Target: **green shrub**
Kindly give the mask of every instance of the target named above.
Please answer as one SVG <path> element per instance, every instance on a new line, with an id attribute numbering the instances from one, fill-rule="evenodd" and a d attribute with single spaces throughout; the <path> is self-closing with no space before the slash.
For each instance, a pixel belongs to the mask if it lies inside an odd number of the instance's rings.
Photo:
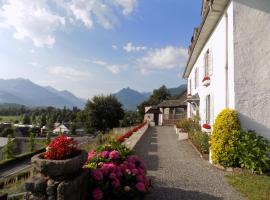
<path id="1" fill-rule="evenodd" d="M 213 133 L 212 133 L 210 145 L 212 153 L 212 159 L 215 164 L 219 164 L 225 167 L 230 167 L 237 166 L 239 165 L 237 148 L 238 142 L 240 138 L 241 132 L 241 128 L 239 119 L 236 111 L 228 109 L 224 109 L 217 117 L 215 121 L 215 123 L 213 127 Z"/>
<path id="2" fill-rule="evenodd" d="M 199 148 L 200 152 L 203 153 L 208 154 L 209 152 L 209 140 L 210 138 L 208 134 L 200 131 L 197 131 L 193 133 L 192 136 L 191 141 L 192 139 L 193 144 Z"/>
<path id="3" fill-rule="evenodd" d="M 246 132 L 242 131 L 240 139 L 237 144 L 239 146 L 237 147 L 240 166 L 244 168 L 249 169 L 253 172 L 256 172 L 261 173 L 266 170 L 269 169 L 269 157 L 267 156 L 267 152 L 270 151 L 270 145 L 269 141 L 260 136 L 257 135 L 255 131 L 250 131 Z"/>
<path id="4" fill-rule="evenodd" d="M 184 132 L 186 132 L 190 134 L 191 134 L 196 131 L 200 131 L 201 129 L 200 125 L 199 124 L 196 120 L 192 119 L 188 118 L 190 119 L 185 119 L 179 120 L 176 124 L 177 128 L 182 128 Z"/>

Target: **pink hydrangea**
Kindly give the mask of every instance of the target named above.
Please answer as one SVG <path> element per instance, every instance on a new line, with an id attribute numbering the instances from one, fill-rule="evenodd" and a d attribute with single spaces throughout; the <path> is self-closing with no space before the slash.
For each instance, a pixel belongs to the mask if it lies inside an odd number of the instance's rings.
<path id="1" fill-rule="evenodd" d="M 143 182 L 144 180 L 144 179 L 142 175 L 138 175 L 137 174 L 136 179 L 138 182 Z"/>
<path id="2" fill-rule="evenodd" d="M 118 179 L 114 179 L 112 182 L 112 186 L 115 188 L 119 188 L 121 185 L 120 181 Z"/>
<path id="3" fill-rule="evenodd" d="M 101 157 L 104 158 L 108 158 L 109 154 L 109 151 L 102 151 L 101 153 Z"/>
<path id="4" fill-rule="evenodd" d="M 136 169 L 132 169 L 131 171 L 133 176 L 135 176 L 140 172 Z"/>
<path id="5" fill-rule="evenodd" d="M 94 200 L 101 200 L 103 197 L 103 193 L 100 188 L 95 188 L 92 193 L 92 196 Z"/>
<path id="6" fill-rule="evenodd" d="M 115 160 L 119 158 L 120 156 L 119 152 L 115 150 L 114 150 L 110 152 L 109 157 L 111 160 Z"/>
<path id="7" fill-rule="evenodd" d="M 114 173 L 110 173 L 109 178 L 112 179 L 116 179 L 116 174 Z"/>
<path id="8" fill-rule="evenodd" d="M 141 192 L 145 192 L 146 191 L 146 187 L 145 187 L 144 183 L 140 182 L 139 181 L 136 185 L 137 190 Z"/>
<path id="9" fill-rule="evenodd" d="M 88 153 L 88 160 L 90 160 L 96 156 L 96 152 L 92 150 Z"/>
<path id="10" fill-rule="evenodd" d="M 93 176 L 95 180 L 100 181 L 103 179 L 103 175 L 101 170 L 99 169 L 94 170 L 92 172 L 92 176 Z"/>

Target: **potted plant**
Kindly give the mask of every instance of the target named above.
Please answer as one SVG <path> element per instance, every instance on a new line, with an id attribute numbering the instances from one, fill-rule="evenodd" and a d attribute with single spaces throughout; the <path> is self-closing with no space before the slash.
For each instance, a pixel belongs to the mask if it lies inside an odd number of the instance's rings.
<path id="1" fill-rule="evenodd" d="M 210 85 L 211 81 L 209 76 L 205 76 L 202 81 L 203 86 L 207 86 Z"/>
<path id="2" fill-rule="evenodd" d="M 139 199 L 143 199 L 148 192 L 151 186 L 149 178 L 146 175 L 146 169 L 144 164 L 140 158 L 132 153 L 133 152 L 123 145 L 117 142 L 111 142 L 111 143 L 99 146 L 88 154 L 88 160 L 84 167 L 90 169 L 90 182 L 89 189 L 92 199 L 97 200 L 120 199 L 128 199 L 132 200 Z"/>
<path id="3" fill-rule="evenodd" d="M 75 173 L 81 170 L 82 167 L 87 159 L 87 153 L 78 149 L 76 141 L 72 138 L 65 135 L 60 135 L 51 142 L 46 149 L 46 152 L 39 154 L 35 155 L 31 160 L 32 164 L 37 171 L 45 175 L 50 177 L 54 177 L 63 176 Z"/>
<path id="4" fill-rule="evenodd" d="M 211 131 L 211 126 L 208 124 L 203 124 L 202 129 L 204 132 L 210 133 Z"/>

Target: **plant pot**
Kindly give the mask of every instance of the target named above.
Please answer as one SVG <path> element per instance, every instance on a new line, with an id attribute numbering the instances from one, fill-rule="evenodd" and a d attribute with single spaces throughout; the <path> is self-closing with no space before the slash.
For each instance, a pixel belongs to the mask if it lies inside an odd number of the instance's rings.
<path id="1" fill-rule="evenodd" d="M 87 152 L 83 151 L 81 151 L 78 155 L 72 158 L 63 160 L 51 160 L 45 159 L 42 157 L 43 153 L 35 155 L 31 160 L 32 166 L 40 173 L 51 177 L 55 177 L 68 175 L 74 173 L 75 173 L 81 170 L 87 159 Z"/>
<path id="2" fill-rule="evenodd" d="M 207 86 L 210 85 L 211 81 L 209 80 L 204 80 L 202 84 L 203 86 Z"/>
<path id="3" fill-rule="evenodd" d="M 202 128 L 202 131 L 207 133 L 211 133 L 212 130 L 210 129 Z"/>

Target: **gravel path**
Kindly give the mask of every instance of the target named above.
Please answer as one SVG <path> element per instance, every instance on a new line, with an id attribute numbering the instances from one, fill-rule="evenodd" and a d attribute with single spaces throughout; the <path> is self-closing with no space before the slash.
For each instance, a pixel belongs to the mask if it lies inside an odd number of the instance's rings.
<path id="1" fill-rule="evenodd" d="M 145 161 L 148 171 L 153 183 L 154 188 L 151 195 L 146 199 L 165 200 L 219 200 L 221 199 L 240 200 L 244 199 L 235 191 L 228 184 L 225 179 L 225 172 L 219 170 L 210 165 L 208 162 L 201 159 L 191 145 L 186 141 L 178 141 L 175 133 L 173 127 L 151 127 L 135 147 L 136 153 Z"/>

